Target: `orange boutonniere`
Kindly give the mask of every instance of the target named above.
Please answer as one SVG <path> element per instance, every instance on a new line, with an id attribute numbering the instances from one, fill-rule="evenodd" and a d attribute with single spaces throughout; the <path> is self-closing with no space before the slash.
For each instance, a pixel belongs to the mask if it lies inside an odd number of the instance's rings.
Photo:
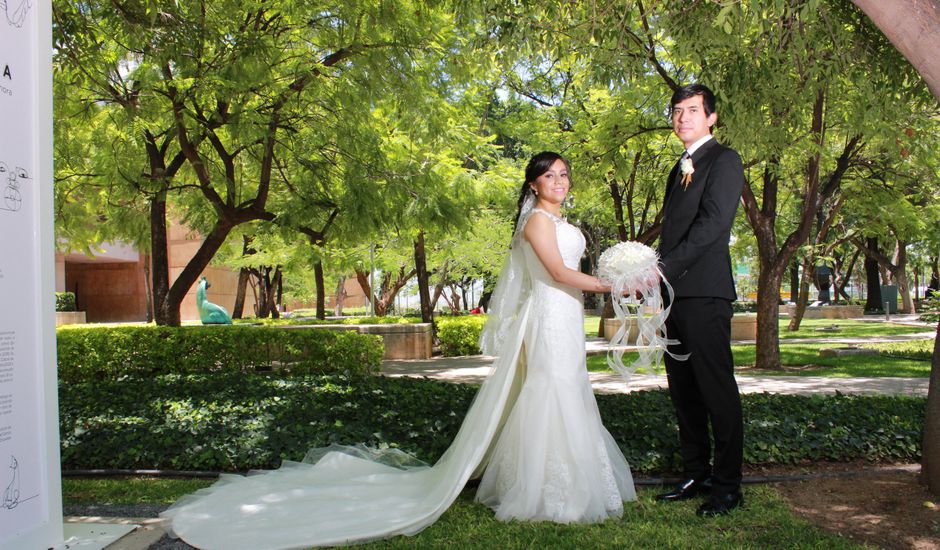
<path id="1" fill-rule="evenodd" d="M 693 164 L 691 158 L 687 157 L 682 160 L 680 164 L 680 168 L 683 175 L 681 182 L 685 191 L 692 180 L 692 174 L 694 173 L 694 169 Z"/>

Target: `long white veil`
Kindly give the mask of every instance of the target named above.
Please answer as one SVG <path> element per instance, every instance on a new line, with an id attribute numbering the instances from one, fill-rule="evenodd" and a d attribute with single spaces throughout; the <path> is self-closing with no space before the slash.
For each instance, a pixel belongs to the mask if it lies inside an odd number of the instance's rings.
<path id="1" fill-rule="evenodd" d="M 523 238 L 522 232 L 536 202 L 535 194 L 528 192 L 519 213 L 511 243 L 510 253 L 500 274 L 488 308 L 488 319 L 482 330 L 479 342 L 480 350 L 487 355 L 499 355 L 502 346 L 510 333 L 511 328 L 522 312 L 530 286 L 526 280 L 527 275 L 524 254 L 520 245 Z"/>

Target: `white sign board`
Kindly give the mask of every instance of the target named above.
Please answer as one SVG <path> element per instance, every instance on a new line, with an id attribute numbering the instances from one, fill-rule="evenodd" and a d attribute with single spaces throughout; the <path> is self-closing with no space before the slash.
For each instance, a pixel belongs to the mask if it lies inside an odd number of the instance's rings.
<path id="1" fill-rule="evenodd" d="M 0 0 L 0 548 L 49 548 L 62 540 L 61 491 L 59 468 L 57 395 L 56 390 L 54 314 L 54 263 L 52 209 L 51 4 L 48 0 Z"/>

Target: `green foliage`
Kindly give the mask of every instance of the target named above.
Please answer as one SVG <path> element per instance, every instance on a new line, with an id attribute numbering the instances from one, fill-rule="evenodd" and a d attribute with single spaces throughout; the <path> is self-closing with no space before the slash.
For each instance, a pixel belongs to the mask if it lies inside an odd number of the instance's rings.
<path id="1" fill-rule="evenodd" d="M 935 344 L 934 340 L 918 340 L 916 341 L 882 343 L 868 344 L 863 347 L 876 350 L 884 356 L 917 360 L 924 361 L 931 361 Z"/>
<path id="2" fill-rule="evenodd" d="M 278 466 L 283 459 L 301 460 L 308 448 L 338 443 L 363 442 L 372 445 L 401 446 L 425 460 L 434 460 L 444 452 L 456 432 L 473 397 L 475 387 L 380 377 L 309 376 L 286 379 L 231 373 L 212 375 L 174 375 L 61 385 L 60 422 L 64 468 L 76 469 L 105 467 L 116 468 L 152 468 L 232 470 Z"/>
<path id="3" fill-rule="evenodd" d="M 121 327 L 99 327 L 61 328 L 57 330 L 58 375 L 61 382 L 68 384 L 120 379 L 127 376 L 151 377 L 168 374 L 220 373 L 248 373 L 256 371 L 276 370 L 295 375 L 315 373 L 367 373 L 376 370 L 385 351 L 380 337 L 348 331 L 304 330 L 287 330 L 262 327 L 218 326 L 159 327 L 149 326 L 125 326 Z"/>
<path id="4" fill-rule="evenodd" d="M 753 301 L 736 301 L 732 303 L 734 313 L 755 313 L 757 310 L 757 302 Z"/>
<path id="5" fill-rule="evenodd" d="M 76 299 L 75 294 L 71 292 L 56 292 L 55 295 L 56 300 L 55 311 L 60 312 L 73 312 L 77 310 Z"/>
<path id="6" fill-rule="evenodd" d="M 345 325 L 372 324 L 397 324 L 422 323 L 421 317 L 389 316 L 380 317 L 374 316 L 367 316 L 365 317 L 346 317 L 339 319 L 330 319 L 320 320 L 313 317 L 296 317 L 272 319 L 268 318 L 262 319 L 257 319 L 253 318 L 241 320 L 235 320 L 236 324 L 261 324 L 267 326 L 313 325 L 334 325 L 338 324 Z"/>
<path id="7" fill-rule="evenodd" d="M 329 376 L 306 376 L 283 379 L 227 372 L 214 375 L 167 375 L 64 384 L 60 388 L 60 426 L 63 468 L 70 469 L 101 468 L 159 468 L 213 470 L 237 470 L 277 467 L 282 459 L 300 460 L 309 448 L 338 443 L 398 447 L 433 464 L 450 445 L 476 392 L 473 386 L 404 378 Z M 818 460 L 918 460 L 925 409 L 924 398 L 853 396 L 803 396 L 748 394 L 743 396 L 745 424 L 745 460 L 750 464 L 791 463 Z M 675 471 L 679 466 L 677 425 L 667 391 L 597 396 L 604 424 L 621 446 L 634 471 Z"/>
<path id="8" fill-rule="evenodd" d="M 479 339 L 483 326 L 487 319 L 486 315 L 473 315 L 457 317 L 442 317 L 437 320 L 437 334 L 440 341 L 441 352 L 445 356 L 452 356 L 473 355 L 480 354 Z"/>
<path id="9" fill-rule="evenodd" d="M 923 300 L 920 309 L 920 320 L 923 321 L 933 323 L 937 323 L 940 316 L 940 292 L 934 292 L 930 297 Z"/>

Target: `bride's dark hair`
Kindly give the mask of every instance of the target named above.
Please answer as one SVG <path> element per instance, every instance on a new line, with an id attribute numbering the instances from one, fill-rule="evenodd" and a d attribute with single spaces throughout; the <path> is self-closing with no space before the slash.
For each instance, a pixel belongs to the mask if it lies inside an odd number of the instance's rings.
<path id="1" fill-rule="evenodd" d="M 543 151 L 533 156 L 529 161 L 525 169 L 525 180 L 522 186 L 517 207 L 517 214 L 514 221 L 513 236 L 517 228 L 518 220 L 523 205 L 528 195 L 533 193 L 530 184 L 535 181 L 538 177 L 546 173 L 557 160 L 562 160 L 566 167 L 569 173 L 569 183 L 571 170 L 569 161 L 558 153 L 547 151 Z"/>

